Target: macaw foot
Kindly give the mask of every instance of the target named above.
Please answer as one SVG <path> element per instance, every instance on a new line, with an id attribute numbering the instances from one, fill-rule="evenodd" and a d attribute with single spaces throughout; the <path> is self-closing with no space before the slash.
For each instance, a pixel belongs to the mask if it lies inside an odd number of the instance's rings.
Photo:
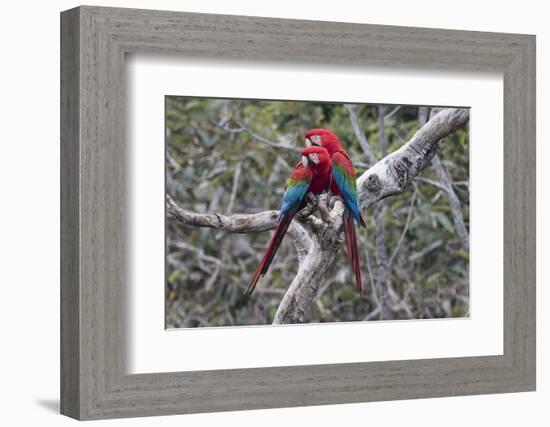
<path id="1" fill-rule="evenodd" d="M 331 210 L 332 210 L 337 202 L 342 202 L 343 204 L 343 199 L 338 195 L 330 194 L 329 196 L 329 200 L 328 205 L 329 205 Z"/>
<path id="2" fill-rule="evenodd" d="M 319 196 L 312 193 L 308 193 L 307 196 L 308 204 L 312 205 L 313 206 L 317 206 L 319 203 Z"/>
<path id="3" fill-rule="evenodd" d="M 317 206 L 317 210 L 318 209 L 322 219 L 325 223 L 329 223 L 330 221 L 330 213 L 327 205 L 328 203 L 328 196 L 324 197 L 319 197 L 319 202 Z"/>
<path id="4" fill-rule="evenodd" d="M 319 201 L 316 195 L 312 194 L 313 193 L 308 193 L 306 196 L 307 205 L 300 211 L 300 215 L 303 219 L 304 218 L 312 214 L 317 208 Z"/>
<path id="5" fill-rule="evenodd" d="M 329 192 L 327 192 L 326 194 L 325 192 L 326 204 L 328 208 L 328 209 L 332 209 L 332 194 Z"/>

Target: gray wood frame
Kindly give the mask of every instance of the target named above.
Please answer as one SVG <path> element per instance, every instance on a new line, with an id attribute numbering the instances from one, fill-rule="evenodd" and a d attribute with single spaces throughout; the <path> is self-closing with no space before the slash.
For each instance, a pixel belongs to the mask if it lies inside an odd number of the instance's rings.
<path id="1" fill-rule="evenodd" d="M 84 6 L 61 13 L 61 413 L 80 419 L 93 419 L 237 410 L 535 390 L 535 37 L 530 35 L 504 34 L 250 17 L 90 7 Z M 126 208 L 124 116 L 124 56 L 133 52 L 164 53 L 191 56 L 255 59 L 325 64 L 413 66 L 465 70 L 489 70 L 504 73 L 504 355 L 494 356 L 189 372 L 128 375 L 125 370 L 125 282 L 127 277 L 125 212 Z"/>

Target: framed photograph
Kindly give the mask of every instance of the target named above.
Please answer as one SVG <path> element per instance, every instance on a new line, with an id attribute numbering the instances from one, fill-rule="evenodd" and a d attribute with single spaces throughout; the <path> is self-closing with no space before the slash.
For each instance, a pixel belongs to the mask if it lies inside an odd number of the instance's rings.
<path id="1" fill-rule="evenodd" d="M 78 420 L 298 406 L 535 390 L 535 36 L 82 6 L 61 13 L 61 202 L 61 412 Z"/>
<path id="2" fill-rule="evenodd" d="M 270 100 L 227 99 L 166 96 L 166 183 L 167 201 L 166 258 L 166 328 L 175 328 L 469 317 L 469 154 L 468 127 L 469 109 Z M 431 118 L 435 119 L 422 132 L 435 132 L 436 119 L 448 135 L 419 156 L 418 170 L 408 163 L 407 151 L 421 142 L 411 139 Z M 356 193 L 347 193 L 338 169 L 346 164 Z M 375 166 L 382 158 L 404 166 L 381 172 L 383 165 Z M 366 183 L 380 178 L 380 191 L 368 191 Z M 271 237 L 261 232 L 275 227 Z M 344 213 L 350 222 L 339 225 Z M 282 204 L 281 211 L 268 210 Z M 303 185 L 298 179 L 306 172 Z M 491 215 L 486 227 L 492 229 Z M 289 245 L 284 244 L 287 233 Z"/>

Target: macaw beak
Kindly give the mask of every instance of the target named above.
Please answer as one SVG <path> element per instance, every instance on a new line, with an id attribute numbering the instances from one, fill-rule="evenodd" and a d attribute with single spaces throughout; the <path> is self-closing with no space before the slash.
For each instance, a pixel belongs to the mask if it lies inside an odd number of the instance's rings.
<path id="1" fill-rule="evenodd" d="M 307 147 L 311 147 L 312 144 L 311 143 L 310 139 L 308 138 L 305 139 L 305 144 Z"/>
<path id="2" fill-rule="evenodd" d="M 307 168 L 308 166 L 308 157 L 306 156 L 302 156 L 302 162 L 303 166 Z"/>

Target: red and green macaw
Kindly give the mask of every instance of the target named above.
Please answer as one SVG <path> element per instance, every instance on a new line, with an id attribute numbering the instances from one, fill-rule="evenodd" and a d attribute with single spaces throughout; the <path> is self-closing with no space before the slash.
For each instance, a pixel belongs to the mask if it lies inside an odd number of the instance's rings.
<path id="1" fill-rule="evenodd" d="M 267 272 L 270 265 L 294 216 L 307 205 L 306 197 L 308 193 L 319 194 L 329 188 L 331 177 L 331 160 L 329 154 L 325 148 L 317 146 L 305 148 L 302 152 L 302 160 L 297 164 L 292 173 L 285 192 L 277 226 L 266 251 L 245 293 L 250 295 Z"/>
<path id="2" fill-rule="evenodd" d="M 354 221 L 359 225 L 365 227 L 365 224 L 360 212 L 357 188 L 356 187 L 356 174 L 350 157 L 341 144 L 337 136 L 332 132 L 326 129 L 319 128 L 310 130 L 306 134 L 306 145 L 312 147 L 324 147 L 328 152 L 331 159 L 331 177 L 330 190 L 333 194 L 341 196 L 345 206 L 343 217 L 343 223 L 347 252 L 351 262 L 353 271 L 355 274 L 357 287 L 360 293 L 362 290 L 362 282 L 358 247 L 355 228 Z"/>

